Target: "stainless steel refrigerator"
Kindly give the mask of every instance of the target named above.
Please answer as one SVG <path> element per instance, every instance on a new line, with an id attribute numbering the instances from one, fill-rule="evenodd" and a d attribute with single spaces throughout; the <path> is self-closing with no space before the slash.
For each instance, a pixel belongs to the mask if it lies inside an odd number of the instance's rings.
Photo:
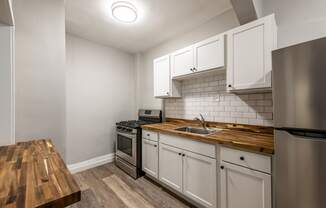
<path id="1" fill-rule="evenodd" d="M 277 50 L 273 52 L 273 88 L 275 135 L 275 180 L 274 184 L 275 194 L 275 208 L 326 208 L 326 37 L 297 45 Z"/>

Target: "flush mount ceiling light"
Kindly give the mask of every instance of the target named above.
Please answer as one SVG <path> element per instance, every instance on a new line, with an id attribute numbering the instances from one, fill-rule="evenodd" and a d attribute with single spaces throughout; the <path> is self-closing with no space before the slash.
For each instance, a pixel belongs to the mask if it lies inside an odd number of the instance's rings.
<path id="1" fill-rule="evenodd" d="M 117 20 L 124 23 L 132 23 L 136 21 L 137 19 L 137 10 L 135 6 L 128 2 L 123 1 L 120 1 L 113 3 L 111 8 L 112 10 L 112 16 Z"/>

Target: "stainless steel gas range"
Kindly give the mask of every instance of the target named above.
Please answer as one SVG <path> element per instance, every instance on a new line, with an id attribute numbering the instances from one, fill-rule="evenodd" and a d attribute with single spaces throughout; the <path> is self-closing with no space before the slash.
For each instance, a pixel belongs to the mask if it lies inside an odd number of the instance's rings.
<path id="1" fill-rule="evenodd" d="M 138 115 L 138 120 L 123 121 L 116 123 L 117 138 L 116 143 L 116 158 L 115 162 L 117 166 L 123 170 L 131 176 L 136 179 L 142 175 L 141 164 L 142 159 L 141 156 L 141 142 L 142 134 L 141 125 L 156 123 L 162 122 L 162 112 L 159 110 L 139 110 Z"/>

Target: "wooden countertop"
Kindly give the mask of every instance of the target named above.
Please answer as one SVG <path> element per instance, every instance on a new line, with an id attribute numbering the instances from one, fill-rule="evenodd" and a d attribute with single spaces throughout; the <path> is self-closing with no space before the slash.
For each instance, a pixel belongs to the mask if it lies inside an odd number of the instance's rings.
<path id="1" fill-rule="evenodd" d="M 16 143 L 16 145 L 4 146 L 0 146 L 0 207 L 17 207 L 21 208 L 28 207 L 64 207 L 81 200 L 81 195 L 80 189 L 73 177 L 68 170 L 64 162 L 50 140 L 35 140 L 33 141 Z"/>
<path id="2" fill-rule="evenodd" d="M 185 132 L 174 130 L 177 128 L 187 126 L 199 126 L 198 121 L 194 121 L 181 119 L 167 119 L 167 122 L 156 124 L 147 125 L 143 125 L 142 128 L 145 129 L 179 136 L 211 143 L 219 143 L 224 145 L 256 152 L 270 154 L 274 154 L 274 146 L 273 127 L 266 127 L 246 125 L 232 124 L 220 123 L 212 122 L 208 122 L 208 126 L 211 128 L 217 128 L 222 130 L 212 134 L 208 135 L 201 135 Z"/>

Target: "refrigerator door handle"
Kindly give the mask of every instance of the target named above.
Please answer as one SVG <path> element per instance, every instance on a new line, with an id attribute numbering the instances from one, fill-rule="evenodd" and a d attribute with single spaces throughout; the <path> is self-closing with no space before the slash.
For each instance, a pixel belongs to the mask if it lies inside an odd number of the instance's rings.
<path id="1" fill-rule="evenodd" d="M 290 129 L 285 128 L 281 129 L 277 128 L 277 130 L 285 131 L 290 134 L 294 136 L 305 137 L 309 137 L 311 139 L 317 138 L 320 139 L 326 139 L 326 132 L 310 130 L 306 130 Z"/>

